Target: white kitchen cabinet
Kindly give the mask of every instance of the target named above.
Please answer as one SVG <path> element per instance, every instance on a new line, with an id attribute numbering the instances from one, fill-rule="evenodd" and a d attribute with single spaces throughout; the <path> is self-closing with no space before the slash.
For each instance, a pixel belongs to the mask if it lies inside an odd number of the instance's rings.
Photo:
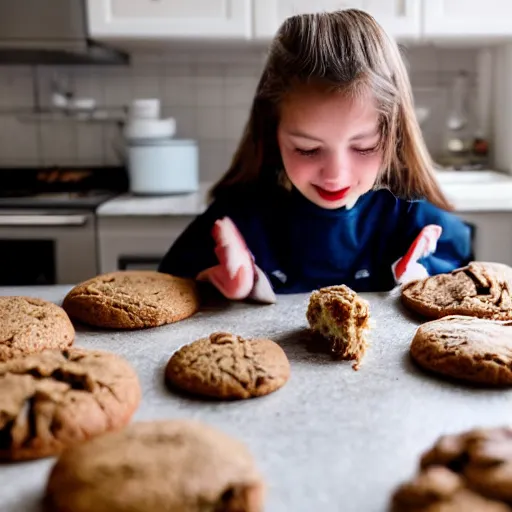
<path id="1" fill-rule="evenodd" d="M 400 40 L 419 39 L 421 31 L 421 0 L 319 0 L 315 3 L 308 0 L 255 0 L 253 4 L 254 12 L 254 24 L 255 38 L 264 40 L 272 38 L 283 21 L 288 17 L 295 14 L 307 12 L 331 11 L 339 9 L 354 8 L 365 10 L 375 17 L 378 22 L 383 26 L 390 35 Z"/>
<path id="2" fill-rule="evenodd" d="M 503 263 L 512 266 L 512 212 L 491 212 L 484 211 L 480 212 L 459 212 L 457 215 L 467 222 L 474 225 L 475 229 L 474 251 L 476 260 Z"/>
<path id="3" fill-rule="evenodd" d="M 426 39 L 438 38 L 457 39 L 472 37 L 480 37 L 488 39 L 497 38 L 510 38 L 512 34 L 512 0 L 423 0 L 423 34 Z"/>
<path id="4" fill-rule="evenodd" d="M 92 38 L 103 39 L 145 39 L 152 40 L 179 39 L 246 39 L 252 36 L 251 0 L 91 0 L 87 0 L 89 33 Z"/>
<path id="5" fill-rule="evenodd" d="M 99 267 L 101 273 L 123 270 L 156 270 L 161 259 L 174 242 L 194 218 L 193 216 L 105 216 L 98 219 L 98 242 Z"/>

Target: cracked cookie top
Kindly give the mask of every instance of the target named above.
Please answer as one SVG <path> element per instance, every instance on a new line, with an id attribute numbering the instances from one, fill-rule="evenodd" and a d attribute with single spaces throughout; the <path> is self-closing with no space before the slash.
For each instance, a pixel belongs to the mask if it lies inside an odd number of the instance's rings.
<path id="1" fill-rule="evenodd" d="M 93 326 L 120 329 L 133 329 L 158 326 L 179 321 L 193 315 L 199 308 L 199 295 L 194 281 L 152 271 L 121 271 L 101 275 L 79 284 L 68 293 L 63 302 L 63 307 L 71 318 Z"/>
<path id="2" fill-rule="evenodd" d="M 50 473 L 45 494 L 45 510 L 53 512 L 151 512 L 174 511 L 201 512 L 263 512 L 266 486 L 247 447 L 241 442 L 206 424 L 193 420 L 135 422 L 121 431 L 101 436 L 88 443 L 70 448 L 61 455 Z"/>
<path id="3" fill-rule="evenodd" d="M 290 373 L 290 366 L 286 355 L 279 345 L 268 339 L 249 339 L 229 333 L 217 332 L 181 348 L 170 358 L 166 370 L 166 379 L 169 385 L 174 386 L 193 394 L 225 399 L 244 399 L 268 394 L 282 387 L 288 380 Z"/>
<path id="4" fill-rule="evenodd" d="M 512 268 L 504 264 L 481 262 L 472 262 L 469 266 L 454 270 L 448 274 L 440 274 L 421 280 L 411 282 L 402 287 L 401 298 L 405 306 L 414 311 L 428 317 L 435 318 L 452 315 L 462 315 L 501 320 L 512 320 Z"/>
<path id="5" fill-rule="evenodd" d="M 75 330 L 66 312 L 60 307 L 53 303 L 41 299 L 21 296 L 5 296 L 0 298 L 0 361 L 5 361 L 12 358 L 48 349 L 63 349 L 72 345 L 75 337 Z"/>
<path id="6" fill-rule="evenodd" d="M 13 460 L 34 459 L 56 454 L 66 447 L 111 430 L 116 430 L 128 423 L 141 399 L 141 392 L 137 375 L 127 361 L 117 355 L 106 352 L 74 348 L 61 351 L 47 351 L 18 358 L 0 364 L 0 460 Z"/>

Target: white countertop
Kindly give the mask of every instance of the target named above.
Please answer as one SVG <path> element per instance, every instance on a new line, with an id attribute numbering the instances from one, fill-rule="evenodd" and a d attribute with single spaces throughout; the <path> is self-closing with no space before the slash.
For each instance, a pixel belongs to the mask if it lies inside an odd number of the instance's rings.
<path id="1" fill-rule="evenodd" d="M 492 171 L 439 171 L 438 177 L 443 190 L 454 207 L 456 212 L 495 212 L 512 211 L 512 175 L 503 174 Z M 207 195 L 210 188 L 213 184 L 209 182 L 201 182 L 198 191 L 194 193 L 163 196 L 136 196 L 129 194 L 122 195 L 108 201 L 99 207 L 97 214 L 103 216 L 194 216 L 201 214 L 207 207 Z"/>
<path id="2" fill-rule="evenodd" d="M 511 389 L 477 389 L 423 372 L 409 358 L 409 344 L 420 322 L 404 309 L 394 294 L 362 294 L 368 300 L 375 326 L 370 335 L 370 345 L 358 371 L 354 371 L 349 362 L 336 361 L 312 345 L 307 329 L 306 310 L 309 294 L 279 296 L 276 305 L 263 306 L 240 302 L 208 301 L 197 315 L 177 323 L 156 328 L 132 331 L 108 331 L 81 326 L 76 333 L 75 346 L 113 352 L 126 359 L 137 372 L 144 395 L 131 422 L 181 417 L 204 421 L 248 446 L 267 485 L 265 512 L 381 512 L 389 510 L 390 497 L 398 485 L 414 476 L 420 455 L 441 435 L 477 427 L 486 428 L 510 423 Z M 184 344 L 219 330 L 250 337 L 268 337 L 280 345 L 290 361 L 292 375 L 283 388 L 267 396 L 237 401 L 201 400 L 173 392 L 164 385 L 163 370 L 173 352 Z M 0 470 L 2 512 L 40 512 L 46 483 L 56 457 L 13 464 L 3 464 Z M 41 287 L 0 288 L 0 295 L 31 295 L 61 304 L 69 286 Z"/>
<path id="3" fill-rule="evenodd" d="M 112 199 L 104 203 L 98 208 L 97 214 L 101 216 L 196 216 L 203 212 L 207 206 L 207 197 L 209 189 L 214 184 L 207 182 L 200 183 L 198 191 L 193 193 L 159 196 L 138 196 L 130 194 L 125 194 Z"/>

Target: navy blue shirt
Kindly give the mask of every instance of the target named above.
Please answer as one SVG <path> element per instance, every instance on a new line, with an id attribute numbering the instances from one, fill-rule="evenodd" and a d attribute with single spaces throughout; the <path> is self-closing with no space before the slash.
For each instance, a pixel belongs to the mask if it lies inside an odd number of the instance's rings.
<path id="1" fill-rule="evenodd" d="M 438 224 L 444 229 L 434 254 L 420 260 L 430 275 L 447 272 L 467 264 L 471 257 L 471 243 L 470 228 L 453 214 L 444 211 L 425 201 L 407 201 L 398 199 L 388 190 L 371 191 L 360 197 L 352 209 L 328 210 L 315 205 L 294 189 L 290 193 L 281 188 L 261 189 L 256 185 L 240 186 L 215 200 L 204 213 L 196 218 L 174 243 L 160 264 L 159 271 L 193 279 L 200 271 L 218 264 L 214 251 L 214 242 L 211 233 L 214 222 L 225 216 L 230 217 L 241 232 L 259 267 L 266 273 L 276 294 L 309 292 L 324 286 L 344 284 L 359 292 L 370 291 L 387 291 L 395 286 L 391 266 L 398 259 L 403 256 L 422 228 L 429 224 Z"/>

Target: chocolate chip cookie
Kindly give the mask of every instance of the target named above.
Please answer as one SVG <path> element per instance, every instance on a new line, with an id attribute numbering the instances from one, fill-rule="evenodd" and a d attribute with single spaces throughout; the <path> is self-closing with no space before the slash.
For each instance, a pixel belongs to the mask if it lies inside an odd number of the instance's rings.
<path id="1" fill-rule="evenodd" d="M 511 512 L 512 496 L 512 429 L 508 427 L 500 428 L 476 429 L 460 434 L 442 436 L 421 458 L 419 473 L 414 480 L 399 487 L 393 496 L 394 512 L 414 511 L 418 512 L 443 511 L 466 512 L 472 511 L 485 512 Z"/>
<path id="2" fill-rule="evenodd" d="M 245 399 L 265 395 L 275 391 L 286 383 L 290 374 L 290 365 L 286 355 L 279 345 L 268 339 L 250 339 L 228 333 L 218 332 L 183 347 L 173 354 L 166 367 L 166 382 L 171 385 L 193 394 L 224 399 Z"/>
<path id="3" fill-rule="evenodd" d="M 345 285 L 322 288 L 313 292 L 310 297 L 306 314 L 311 330 L 329 342 L 331 352 L 334 357 L 339 359 L 356 360 L 354 367 L 356 369 L 366 350 L 368 345 L 367 337 L 370 326 L 370 310 L 368 302 Z"/>
<path id="4" fill-rule="evenodd" d="M 410 346 L 410 353 L 413 359 L 425 369 L 461 380 L 476 383 L 500 386 L 512 386 L 512 321 L 496 321 L 464 316 L 449 316 L 425 323 L 418 328 Z"/>
<path id="5" fill-rule="evenodd" d="M 159 512 L 164 511 L 211 512 L 262 512 L 264 503 L 264 484 L 251 455 L 244 444 L 207 425 L 191 420 L 136 422 L 120 432 L 104 435 L 85 444 L 73 447 L 62 454 L 52 469 L 46 486 L 45 509 L 52 512 L 126 512 Z"/>
<path id="6" fill-rule="evenodd" d="M 448 274 L 435 275 L 422 280 L 414 281 L 407 284 L 402 288 L 401 297 L 403 304 L 408 308 L 426 317 L 435 318 L 452 315 L 461 315 L 500 320 L 512 320 L 512 268 L 504 264 L 481 262 L 472 262 L 469 266 L 455 270 Z"/>
<path id="7" fill-rule="evenodd" d="M 21 296 L 2 296 L 0 300 L 1 319 L 0 324 L 0 361 L 5 361 L 12 358 L 48 349 L 63 349 L 72 345 L 75 337 L 75 330 L 66 312 L 60 307 L 53 303 L 40 299 Z"/>
<path id="8" fill-rule="evenodd" d="M 122 271 L 100 275 L 73 288 L 64 299 L 63 306 L 71 318 L 96 327 L 120 329 L 133 329 L 154 327 L 183 320 L 197 312 L 200 302 L 198 292 L 194 281 L 151 271 Z"/>
<path id="9" fill-rule="evenodd" d="M 112 430 L 116 430 L 126 425 L 140 402 L 141 392 L 137 375 L 128 363 L 119 356 L 106 352 L 72 348 L 64 351 L 46 351 L 0 363 L 0 460 L 14 460 L 35 459 L 57 454 L 67 447 Z"/>

